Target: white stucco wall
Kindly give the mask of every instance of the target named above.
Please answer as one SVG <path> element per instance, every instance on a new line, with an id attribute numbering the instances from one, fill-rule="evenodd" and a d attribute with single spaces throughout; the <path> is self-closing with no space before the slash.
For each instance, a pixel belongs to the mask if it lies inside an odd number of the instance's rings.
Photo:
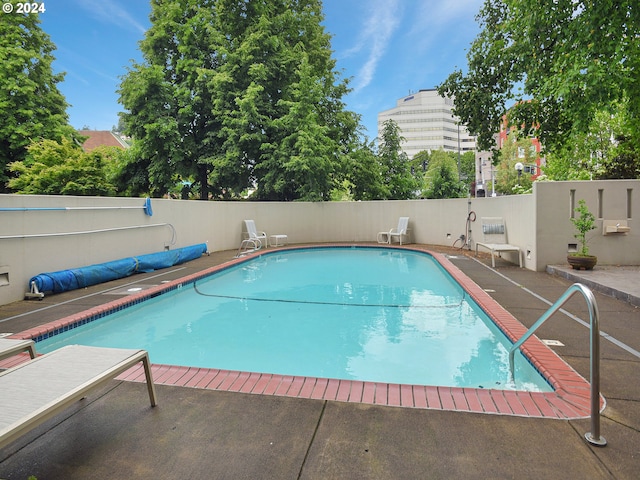
<path id="1" fill-rule="evenodd" d="M 590 254 L 598 256 L 598 263 L 613 265 L 640 265 L 640 186 L 639 180 L 611 180 L 607 181 L 563 182 L 538 182 L 534 184 L 534 193 L 536 197 L 536 215 L 538 250 L 537 270 L 543 270 L 547 264 L 560 264 L 565 263 L 570 244 L 576 244 L 575 230 L 570 220 L 571 212 L 571 198 L 577 207 L 579 199 L 584 199 L 589 209 L 596 217 L 596 229 L 587 235 Z M 627 223 L 631 230 L 626 234 L 603 235 L 603 224 L 605 220 L 615 220 Z"/>
<path id="2" fill-rule="evenodd" d="M 258 229 L 271 234 L 287 234 L 291 243 L 324 242 L 358 242 L 375 241 L 377 232 L 395 227 L 400 216 L 409 216 L 412 240 L 416 243 L 450 245 L 464 232 L 468 211 L 475 212 L 477 219 L 471 226 L 473 240 L 479 241 L 482 237 L 480 218 L 484 216 L 502 216 L 506 221 L 509 242 L 523 248 L 525 268 L 541 271 L 549 264 L 565 264 L 568 244 L 575 243 L 572 224 L 569 220 L 571 194 L 576 202 L 583 197 L 594 214 L 603 213 L 589 245 L 601 264 L 640 265 L 640 226 L 634 216 L 640 215 L 640 181 L 558 182 L 536 183 L 532 195 L 469 199 L 313 203 L 301 202 L 210 202 L 152 199 L 153 217 L 143 213 L 144 198 L 128 198 L 0 195 L 0 305 L 22 299 L 31 277 L 40 273 L 79 267 L 118 259 L 206 242 L 210 251 L 235 250 L 240 243 L 244 218 L 254 218 Z M 632 229 L 627 235 L 602 235 L 603 219 L 624 219 Z M 505 258 L 517 264 L 516 254 L 505 254 Z M 65 207 L 69 210 L 43 210 Z"/>

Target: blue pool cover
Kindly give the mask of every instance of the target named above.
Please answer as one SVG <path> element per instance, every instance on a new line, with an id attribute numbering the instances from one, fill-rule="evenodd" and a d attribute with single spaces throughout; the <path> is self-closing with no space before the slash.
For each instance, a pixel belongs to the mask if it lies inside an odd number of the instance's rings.
<path id="1" fill-rule="evenodd" d="M 207 245 L 203 243 L 186 247 L 128 258 L 77 268 L 48 273 L 42 273 L 31 278 L 29 282 L 30 287 L 33 281 L 40 292 L 52 292 L 56 293 L 85 287 L 129 276 L 135 273 L 147 272 L 176 265 L 198 258 L 207 251 Z"/>

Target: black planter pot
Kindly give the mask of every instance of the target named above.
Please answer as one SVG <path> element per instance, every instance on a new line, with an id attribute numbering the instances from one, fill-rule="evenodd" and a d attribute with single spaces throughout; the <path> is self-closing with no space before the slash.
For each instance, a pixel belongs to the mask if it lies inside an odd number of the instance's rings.
<path id="1" fill-rule="evenodd" d="M 587 256 L 567 255 L 567 260 L 574 270 L 592 270 L 597 262 L 597 257 L 589 255 Z"/>

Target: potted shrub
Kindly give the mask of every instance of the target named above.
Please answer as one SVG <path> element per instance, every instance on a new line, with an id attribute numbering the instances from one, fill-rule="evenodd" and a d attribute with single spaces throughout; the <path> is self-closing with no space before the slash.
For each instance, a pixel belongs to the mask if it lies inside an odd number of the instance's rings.
<path id="1" fill-rule="evenodd" d="M 595 223 L 595 217 L 588 209 L 585 200 L 581 199 L 575 209 L 577 216 L 570 219 L 576 229 L 574 236 L 579 242 L 580 248 L 577 253 L 568 254 L 567 259 L 568 263 L 576 270 L 582 269 L 589 270 L 593 269 L 597 262 L 597 257 L 590 255 L 586 236 L 588 232 L 596 228 Z"/>

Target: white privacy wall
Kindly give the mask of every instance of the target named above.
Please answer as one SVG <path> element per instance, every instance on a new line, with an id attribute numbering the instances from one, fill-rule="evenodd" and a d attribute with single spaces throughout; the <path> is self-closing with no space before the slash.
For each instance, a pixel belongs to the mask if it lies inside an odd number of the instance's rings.
<path id="1" fill-rule="evenodd" d="M 271 234 L 288 234 L 289 243 L 332 242 L 375 242 L 377 232 L 395 227 L 400 216 L 410 216 L 411 242 L 449 246 L 464 233 L 469 212 L 475 213 L 476 221 L 470 224 L 472 241 L 482 239 L 480 217 L 499 216 L 505 218 L 509 243 L 520 246 L 524 253 L 524 268 L 541 271 L 549 264 L 565 264 L 567 251 L 575 241 L 570 220 L 570 204 L 584 198 L 598 219 L 589 245 L 601 264 L 640 265 L 640 226 L 634 216 L 640 214 L 640 181 L 594 181 L 590 182 L 542 182 L 534 184 L 533 194 L 490 198 L 464 199 L 354 202 L 210 202 L 155 199 L 151 201 L 153 216 L 145 215 L 143 198 L 0 195 L 0 305 L 23 299 L 30 278 L 40 273 L 79 267 L 118 259 L 206 242 L 210 251 L 229 251 L 230 260 L 242 239 L 243 219 L 254 219 L 258 229 Z M 624 220 L 631 229 L 628 234 L 603 235 L 603 220 Z M 517 264 L 516 254 L 505 254 L 506 259 Z"/>

